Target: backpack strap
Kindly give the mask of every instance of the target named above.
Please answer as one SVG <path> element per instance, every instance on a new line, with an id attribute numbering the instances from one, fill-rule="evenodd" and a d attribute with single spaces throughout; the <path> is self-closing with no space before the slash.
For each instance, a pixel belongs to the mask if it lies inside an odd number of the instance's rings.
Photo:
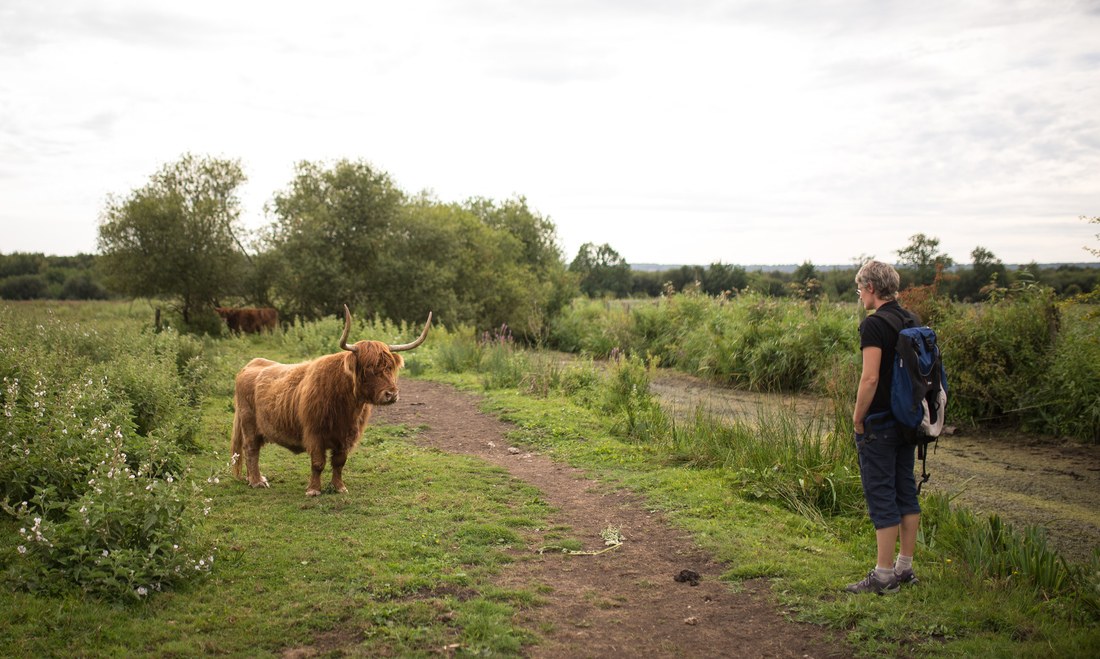
<path id="1" fill-rule="evenodd" d="M 923 484 L 929 481 L 930 477 L 926 470 L 928 442 L 917 446 L 917 458 L 921 460 L 922 468 L 921 479 L 917 483 L 916 490 L 919 497 Z"/>
<path id="2" fill-rule="evenodd" d="M 915 319 L 900 307 L 893 308 L 877 310 L 871 317 L 878 318 L 885 322 L 894 330 L 895 334 L 900 334 L 901 330 L 915 323 Z"/>

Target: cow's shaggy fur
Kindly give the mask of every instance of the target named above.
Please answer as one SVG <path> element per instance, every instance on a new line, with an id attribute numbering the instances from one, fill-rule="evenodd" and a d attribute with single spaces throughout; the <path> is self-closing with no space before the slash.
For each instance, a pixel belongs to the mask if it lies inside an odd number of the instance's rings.
<path id="1" fill-rule="evenodd" d="M 346 352 L 328 355 L 300 364 L 281 364 L 261 357 L 251 360 L 236 376 L 234 397 L 235 411 L 231 447 L 234 472 L 239 478 L 243 461 L 251 487 L 268 487 L 267 480 L 260 472 L 258 458 L 261 447 L 268 442 L 278 444 L 296 453 L 307 452 L 310 457 L 312 471 L 306 494 L 313 497 L 321 493 L 321 474 L 326 462 L 326 451 L 331 453 L 333 488 L 338 492 L 346 492 L 342 471 L 349 453 L 357 444 L 375 405 L 387 405 L 398 401 L 398 371 L 404 364 L 403 357 L 386 344 L 378 341 L 361 341 L 345 348 Z M 427 324 L 419 340 L 412 347 L 422 341 L 428 330 Z M 391 346 L 396 349 L 409 349 L 405 346 Z"/>
<path id="2" fill-rule="evenodd" d="M 215 307 L 215 311 L 225 320 L 228 328 L 235 333 L 258 333 L 265 330 L 272 331 L 278 328 L 279 322 L 278 310 L 271 308 L 247 308 Z"/>

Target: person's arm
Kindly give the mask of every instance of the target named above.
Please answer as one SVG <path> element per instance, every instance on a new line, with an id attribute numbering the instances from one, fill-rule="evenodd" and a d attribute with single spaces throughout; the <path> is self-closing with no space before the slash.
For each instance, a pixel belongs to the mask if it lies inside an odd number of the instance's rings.
<path id="1" fill-rule="evenodd" d="M 869 346 L 862 349 L 862 372 L 857 391 L 856 403 L 853 413 L 853 423 L 855 432 L 862 434 L 864 430 L 864 422 L 875 394 L 879 379 L 879 371 L 882 355 L 882 348 Z"/>

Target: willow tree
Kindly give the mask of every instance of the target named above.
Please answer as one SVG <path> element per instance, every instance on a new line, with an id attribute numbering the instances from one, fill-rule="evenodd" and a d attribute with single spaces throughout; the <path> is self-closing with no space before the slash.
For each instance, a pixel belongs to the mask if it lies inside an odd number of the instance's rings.
<path id="1" fill-rule="evenodd" d="M 99 264 L 108 289 L 135 297 L 162 297 L 171 300 L 187 324 L 194 320 L 196 312 L 208 310 L 217 299 L 231 293 L 246 264 L 245 255 L 238 238 L 240 206 L 237 190 L 246 179 L 239 161 L 185 155 L 177 161 L 166 165 L 150 177 L 149 182 L 123 198 L 110 197 L 101 215 L 98 238 Z"/>

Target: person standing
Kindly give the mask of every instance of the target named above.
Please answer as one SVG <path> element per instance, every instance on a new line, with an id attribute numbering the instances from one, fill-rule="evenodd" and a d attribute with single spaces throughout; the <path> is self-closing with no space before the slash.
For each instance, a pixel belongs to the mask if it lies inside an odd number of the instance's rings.
<path id="1" fill-rule="evenodd" d="M 865 310 L 875 312 L 863 319 L 859 327 L 862 365 L 853 417 L 861 480 L 870 518 L 876 530 L 877 564 L 863 580 L 847 585 L 846 590 L 852 593 L 892 594 L 898 592 L 900 584 L 918 584 L 912 565 L 920 519 L 920 509 L 914 471 L 916 446 L 903 444 L 895 425 L 890 405 L 890 386 L 898 334 L 881 314 L 898 314 L 919 321 L 914 314 L 903 309 L 895 299 L 901 282 L 897 271 L 888 264 L 871 260 L 860 268 L 855 279 L 859 299 Z"/>

